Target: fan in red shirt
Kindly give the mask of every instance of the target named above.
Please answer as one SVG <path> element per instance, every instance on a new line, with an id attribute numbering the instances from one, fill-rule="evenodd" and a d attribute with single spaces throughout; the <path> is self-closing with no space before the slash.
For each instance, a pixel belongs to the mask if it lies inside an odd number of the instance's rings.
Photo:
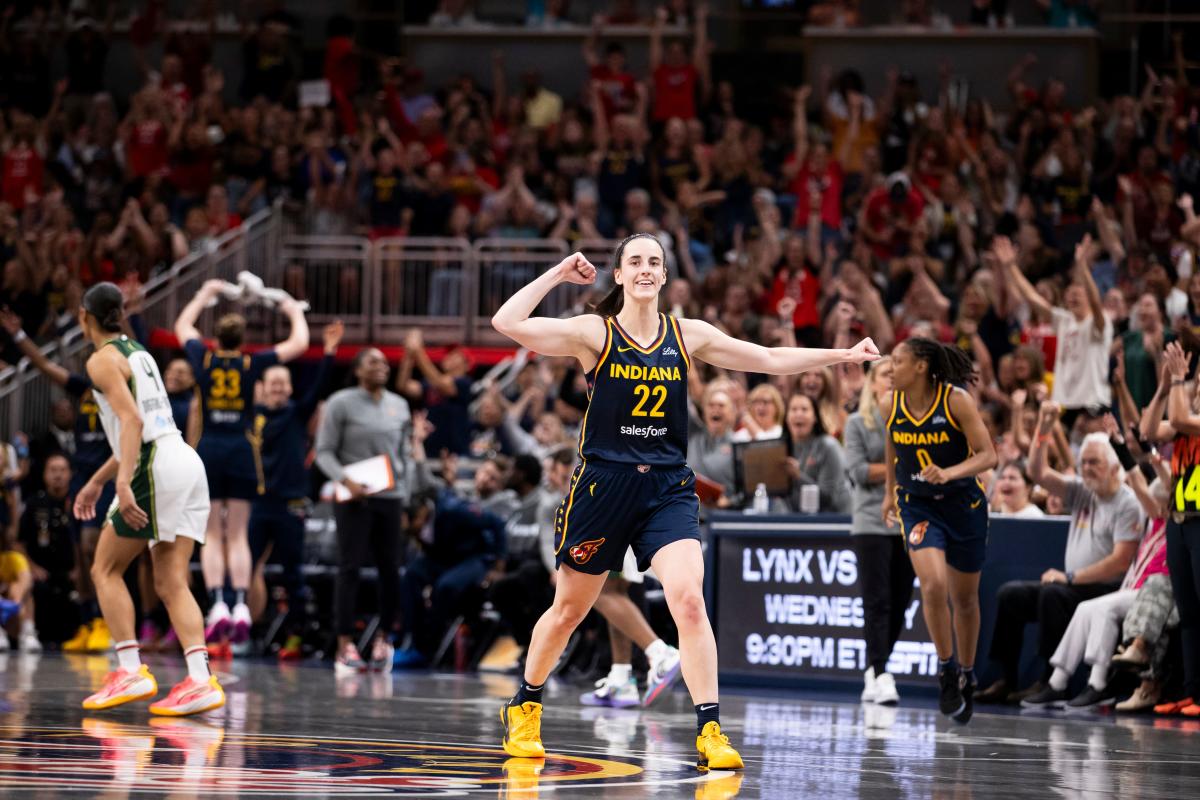
<path id="1" fill-rule="evenodd" d="M 598 56 L 596 46 L 600 31 L 600 25 L 598 20 L 583 47 L 584 58 L 589 68 L 589 78 L 600 85 L 600 91 L 606 118 L 611 120 L 614 114 L 628 112 L 633 108 L 636 97 L 636 80 L 632 74 L 627 71 L 625 48 L 618 42 L 607 43 L 603 62 Z"/>
<path id="2" fill-rule="evenodd" d="M 780 303 L 787 297 L 795 303 L 792 318 L 798 342 L 820 341 L 821 327 L 819 306 L 820 296 L 820 280 L 808 264 L 805 239 L 798 235 L 792 235 L 787 239 L 783 258 L 778 268 L 771 288 L 766 297 L 766 310 L 773 315 L 779 315 Z"/>
<path id="3" fill-rule="evenodd" d="M 649 55 L 649 65 L 654 87 L 653 121 L 661 123 L 675 116 L 686 121 L 697 117 L 697 87 L 704 96 L 708 94 L 709 77 L 708 73 L 707 10 L 702 4 L 696 10 L 695 37 L 691 62 L 689 64 L 683 42 L 678 40 L 672 41 L 663 54 L 662 35 L 667 16 L 667 10 L 659 7 L 651 33 Z"/>
<path id="4" fill-rule="evenodd" d="M 3 201 L 19 212 L 25 208 L 28 199 L 35 199 L 41 195 L 43 179 L 44 163 L 42 158 L 34 147 L 34 135 L 25 125 L 14 135 L 14 144 L 5 153 L 3 159 Z"/>
<path id="5" fill-rule="evenodd" d="M 131 177 L 137 178 L 166 173 L 169 158 L 167 112 L 162 100 L 162 93 L 152 86 L 134 96 L 132 108 L 126 123 L 125 144 L 127 169 Z"/>
<path id="6" fill-rule="evenodd" d="M 908 176 L 902 172 L 895 172 L 888 176 L 884 186 L 875 188 L 866 198 L 859 228 L 865 240 L 871 247 L 875 257 L 885 262 L 893 257 L 907 252 L 914 226 L 923 211 L 924 201 L 919 192 L 913 189 Z"/>
<path id="7" fill-rule="evenodd" d="M 823 227 L 833 232 L 840 230 L 842 222 L 842 200 L 844 177 L 840 164 L 832 157 L 827 145 L 822 142 L 809 142 L 806 105 L 811 89 L 806 85 L 797 90 L 795 97 L 794 120 L 795 152 L 788 157 L 783 166 L 783 175 L 790 179 L 789 190 L 798 199 L 792 227 L 806 230 L 814 199 L 819 201 L 819 212 Z"/>

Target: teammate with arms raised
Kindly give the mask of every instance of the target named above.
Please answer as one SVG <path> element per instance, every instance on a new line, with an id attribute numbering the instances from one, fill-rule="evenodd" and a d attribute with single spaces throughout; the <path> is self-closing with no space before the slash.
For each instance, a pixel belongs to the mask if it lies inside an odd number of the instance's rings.
<path id="1" fill-rule="evenodd" d="M 225 698 L 221 686 L 209 671 L 202 615 L 188 585 L 189 562 L 196 542 L 203 543 L 210 505 L 205 471 L 199 456 L 185 443 L 175 423 L 169 398 L 155 361 L 140 344 L 119 333 L 124 315 L 121 290 L 112 283 L 101 283 L 87 290 L 79 314 L 80 325 L 96 348 L 87 363 L 103 427 L 114 453 L 77 494 L 73 511 L 78 519 L 92 519 L 104 483 L 115 478 L 116 498 L 102 528 L 91 573 L 103 615 L 115 641 L 120 666 L 106 677 L 103 688 L 82 702 L 85 709 L 99 710 L 155 696 L 158 685 L 146 666 L 140 663 L 133 605 L 123 577 L 128 565 L 149 546 L 154 565 L 154 583 L 185 653 L 189 676 L 173 688 L 167 698 L 150 706 L 151 713 L 174 716 L 199 713 L 224 706 Z"/>
<path id="2" fill-rule="evenodd" d="M 897 513 L 921 590 L 923 613 L 939 657 L 940 711 L 961 723 L 968 722 L 973 712 L 973 695 L 977 685 L 973 670 L 980 626 L 979 582 L 986 551 L 989 519 L 986 498 L 976 476 L 996 465 L 997 459 L 990 437 L 972 397 L 962 388 L 972 376 L 972 363 L 961 350 L 922 337 L 903 341 L 893 352 L 893 393 L 883 403 L 888 416 L 885 463 L 890 464 L 882 512 L 889 527 L 894 526 Z M 954 658 L 956 638 L 961 669 Z"/>
<path id="3" fill-rule="evenodd" d="M 579 463 L 556 519 L 557 582 L 554 602 L 535 626 L 519 691 L 502 709 L 505 751 L 511 756 L 539 758 L 545 755 L 540 733 L 543 686 L 572 632 L 592 607 L 611 570 L 620 570 L 626 549 L 632 546 L 641 571 L 653 566 L 678 629 L 683 673 L 697 713 L 698 766 L 702 769 L 741 769 L 743 760 L 722 734 L 719 722 L 717 653 L 703 598 L 703 565 L 693 473 L 685 463 L 688 434 L 688 373 L 693 357 L 722 368 L 787 375 L 838 363 L 859 363 L 880 357 L 869 338 L 850 350 L 766 348 L 729 337 L 708 323 L 658 313 L 659 292 L 667 279 L 663 247 L 653 236 L 639 233 L 620 242 L 614 257 L 615 287 L 590 314 L 567 319 L 529 317 L 549 291 L 563 283 L 592 284 L 597 270 L 581 254 L 573 254 L 514 294 L 492 318 L 495 329 L 544 356 L 575 356 L 588 376 L 589 403 L 580 432 Z"/>

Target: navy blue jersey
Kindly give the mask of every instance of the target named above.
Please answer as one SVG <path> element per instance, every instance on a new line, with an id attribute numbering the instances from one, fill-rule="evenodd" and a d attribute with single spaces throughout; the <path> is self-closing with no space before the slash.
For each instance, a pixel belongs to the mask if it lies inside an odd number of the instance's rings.
<path id="1" fill-rule="evenodd" d="M 596 459 L 610 462 L 679 467 L 686 462 L 688 427 L 688 370 L 690 362 L 675 318 L 659 313 L 659 332 L 651 346 L 644 348 L 625 332 L 615 318 L 605 319 L 606 333 L 605 344 L 596 367 L 588 373 L 589 401 L 581 429 L 579 451 L 583 460 Z"/>
<path id="2" fill-rule="evenodd" d="M 297 400 L 291 400 L 279 409 L 271 409 L 264 405 L 256 406 L 252 437 L 261 456 L 266 495 L 274 499 L 294 500 L 308 496 L 309 481 L 306 457 L 308 447 L 307 424 L 317 406 L 334 356 L 325 356 L 321 362 L 314 380 L 308 391 Z"/>
<path id="3" fill-rule="evenodd" d="M 68 378 L 65 388 L 71 394 L 79 398 L 77 413 L 75 419 L 75 451 L 71 461 L 73 477 L 78 480 L 87 481 L 113 455 L 100 421 L 100 410 L 93 393 L 92 382 L 87 376 L 71 373 Z"/>
<path id="4" fill-rule="evenodd" d="M 894 392 L 893 405 L 888 423 L 888 429 L 895 453 L 895 472 L 897 484 L 908 493 L 921 496 L 943 495 L 967 490 L 978 485 L 976 477 L 970 476 L 943 484 L 929 484 L 920 477 L 920 473 L 929 465 L 947 468 L 959 464 L 972 454 L 967 438 L 951 412 L 949 399 L 952 392 L 962 390 L 948 384 L 941 384 L 936 389 L 934 401 L 921 419 L 916 419 L 907 408 L 904 393 Z"/>
<path id="5" fill-rule="evenodd" d="M 253 396 L 255 383 L 260 379 L 263 371 L 280 362 L 274 350 L 265 350 L 252 355 L 236 351 L 209 351 L 201 340 L 195 339 L 185 342 L 185 352 L 196 376 L 198 393 L 201 403 L 202 435 L 219 434 L 234 434 L 240 436 L 251 429 L 253 421 Z"/>

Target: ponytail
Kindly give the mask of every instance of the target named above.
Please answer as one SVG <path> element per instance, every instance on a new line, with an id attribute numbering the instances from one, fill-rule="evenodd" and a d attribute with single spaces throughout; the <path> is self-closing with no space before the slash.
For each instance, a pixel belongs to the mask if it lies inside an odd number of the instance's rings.
<path id="1" fill-rule="evenodd" d="M 955 345 L 946 345 L 924 337 L 917 337 L 906 340 L 903 344 L 908 347 L 916 359 L 927 362 L 929 381 L 934 384 L 945 383 L 965 388 L 974 378 L 974 365 L 968 355 Z"/>
<path id="2" fill-rule="evenodd" d="M 611 290 L 597 303 L 591 306 L 591 312 L 605 318 L 615 317 L 623 308 L 624 294 L 624 287 L 616 283 Z M 621 241 L 615 250 L 610 268 L 613 272 L 621 266 L 621 262 L 625 248 L 632 241 L 642 238 L 649 239 L 658 244 L 663 253 L 664 271 L 666 256 L 665 249 L 657 237 L 649 233 L 634 233 Z"/>

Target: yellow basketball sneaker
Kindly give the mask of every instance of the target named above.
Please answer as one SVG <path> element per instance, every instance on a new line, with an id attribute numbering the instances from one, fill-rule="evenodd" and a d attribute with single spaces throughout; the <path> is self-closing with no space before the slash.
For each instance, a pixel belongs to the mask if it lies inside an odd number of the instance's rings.
<path id="1" fill-rule="evenodd" d="M 146 665 L 142 663 L 137 671 L 118 669 L 109 673 L 106 677 L 103 686 L 100 690 L 83 701 L 83 708 L 89 710 L 103 710 L 127 703 L 147 699 L 154 696 L 158 689 L 156 681 Z"/>
<path id="2" fill-rule="evenodd" d="M 87 645 L 91 634 L 91 623 L 87 623 L 79 626 L 78 630 L 72 638 L 63 643 L 62 648 L 63 652 L 68 653 L 84 653 L 88 651 Z"/>
<path id="3" fill-rule="evenodd" d="M 722 734 L 719 723 L 711 721 L 706 723 L 696 741 L 699 756 L 697 766 L 700 770 L 723 770 L 742 769 L 744 765 L 739 753 L 730 745 L 728 737 Z"/>
<path id="4" fill-rule="evenodd" d="M 519 706 L 503 705 L 500 713 L 505 732 L 503 743 L 503 748 L 508 755 L 520 758 L 544 758 L 546 753 L 540 737 L 540 724 L 542 709 L 542 704 L 530 701 Z"/>
<path id="5" fill-rule="evenodd" d="M 108 626 L 102 618 L 97 618 L 93 624 L 88 639 L 86 648 L 88 652 L 104 652 L 112 648 L 114 643 L 110 634 Z"/>

